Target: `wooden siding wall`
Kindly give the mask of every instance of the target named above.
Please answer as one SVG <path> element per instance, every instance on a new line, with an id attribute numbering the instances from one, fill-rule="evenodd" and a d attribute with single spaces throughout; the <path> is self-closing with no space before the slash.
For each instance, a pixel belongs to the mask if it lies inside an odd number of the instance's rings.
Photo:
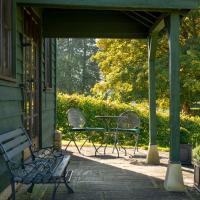
<path id="1" fill-rule="evenodd" d="M 22 67 L 22 49 L 19 35 L 22 31 L 22 23 L 23 23 L 21 14 L 20 13 L 18 9 L 17 18 L 17 22 L 16 49 L 17 53 L 16 64 L 16 83 L 13 83 L 5 81 L 0 80 L 0 133 L 2 133 L 19 127 L 22 126 L 22 118 L 23 114 L 22 105 L 23 98 L 22 97 L 22 90 L 20 86 L 22 82 L 22 76 L 23 72 Z M 4 180 L 5 181 L 0 181 L 0 191 L 1 191 L 7 186 L 9 182 L 7 169 L 2 157 L 0 159 L 0 180 Z"/>
<path id="2" fill-rule="evenodd" d="M 56 64 L 56 40 L 54 39 L 52 39 L 52 64 L 52 87 L 53 88 L 44 90 L 45 82 L 45 72 L 44 61 L 43 59 L 42 73 L 42 88 L 43 86 L 42 93 L 42 118 L 41 116 L 42 122 L 42 147 L 52 146 L 53 142 L 55 126 L 55 103 L 56 99 L 55 92 L 56 82 L 55 84 L 56 76 L 55 72 Z M 43 49 L 43 57 L 44 59 L 44 47 Z"/>
<path id="3" fill-rule="evenodd" d="M 19 127 L 23 127 L 23 91 L 22 87 L 23 81 L 23 49 L 21 42 L 21 38 L 23 31 L 23 15 L 21 7 L 17 7 L 17 23 L 16 46 L 16 50 L 17 54 L 16 59 L 16 82 L 14 83 L 9 82 L 0 80 L 0 134 Z M 53 52 L 52 57 L 52 79 L 52 89 L 44 90 L 45 78 L 44 59 L 43 54 L 44 50 L 44 46 L 42 45 L 41 57 L 43 60 L 41 63 L 41 77 L 40 81 L 41 87 L 41 100 L 40 104 L 41 106 L 40 110 L 41 114 L 41 119 L 40 121 L 41 125 L 40 130 L 41 138 L 41 146 L 49 146 L 53 144 L 54 133 L 55 127 L 55 102 L 56 98 L 55 93 L 55 83 L 56 51 L 56 40 L 53 40 L 52 45 Z M 0 155 L 0 192 L 4 190 L 9 183 L 9 174 L 6 166 L 4 162 L 2 157 Z M 40 11 L 36 13 L 41 13 Z M 1 193 L 0 198 L 1 200 Z"/>

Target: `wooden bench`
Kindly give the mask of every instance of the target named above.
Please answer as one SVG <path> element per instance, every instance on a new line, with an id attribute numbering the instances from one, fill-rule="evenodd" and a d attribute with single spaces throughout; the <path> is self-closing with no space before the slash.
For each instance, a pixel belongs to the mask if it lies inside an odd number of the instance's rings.
<path id="1" fill-rule="evenodd" d="M 3 158 L 4 158 L 11 175 L 11 179 L 10 179 L 12 190 L 12 200 L 16 199 L 15 183 L 30 184 L 30 185 L 27 191 L 31 193 L 35 184 L 54 184 L 54 189 L 52 195 L 52 199 L 55 199 L 56 192 L 58 187 L 61 183 L 64 183 L 70 194 L 74 192 L 68 184 L 69 183 L 73 173 L 71 170 L 67 170 L 70 160 L 70 155 L 66 155 L 66 151 L 57 151 L 52 148 L 45 148 L 38 151 L 32 151 L 32 144 L 30 139 L 25 129 L 19 127 L 18 129 L 8 132 L 0 134 L 0 147 Z M 22 154 L 25 149 L 29 149 L 31 157 L 28 160 L 24 161 Z"/>

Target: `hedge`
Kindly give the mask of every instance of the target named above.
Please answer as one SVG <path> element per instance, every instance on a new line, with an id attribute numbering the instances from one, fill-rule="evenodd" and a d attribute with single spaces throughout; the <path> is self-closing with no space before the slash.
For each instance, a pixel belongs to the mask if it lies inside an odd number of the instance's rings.
<path id="1" fill-rule="evenodd" d="M 105 125 L 103 121 L 94 117 L 97 115 L 118 115 L 123 112 L 128 110 L 132 110 L 136 112 L 139 116 L 141 120 L 141 135 L 139 143 L 141 145 L 148 145 L 149 139 L 149 120 L 148 103 L 146 102 L 134 105 L 110 101 L 101 100 L 90 96 L 78 95 L 76 94 L 70 95 L 58 93 L 57 98 L 57 129 L 61 130 L 66 139 L 69 132 L 70 132 L 70 128 L 67 121 L 67 117 L 66 113 L 68 109 L 73 107 L 78 108 L 84 113 L 86 120 L 85 127 L 101 127 Z M 200 132 L 199 134 L 200 126 L 200 116 L 189 116 L 181 114 L 181 123 L 180 121 L 181 129 L 181 141 L 191 143 L 195 146 L 200 143 Z M 164 147 L 168 147 L 170 139 L 169 128 L 169 116 L 167 111 L 159 110 L 158 108 L 157 115 L 157 141 L 159 146 Z M 126 144 L 130 144 L 130 138 L 127 138 L 125 142 Z M 98 133 L 96 139 L 98 142 Z M 85 134 L 83 133 L 80 137 L 81 137 Z"/>

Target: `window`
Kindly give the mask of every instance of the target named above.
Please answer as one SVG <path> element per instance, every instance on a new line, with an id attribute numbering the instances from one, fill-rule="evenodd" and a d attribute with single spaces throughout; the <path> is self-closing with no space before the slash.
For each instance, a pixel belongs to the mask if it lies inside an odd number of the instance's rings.
<path id="1" fill-rule="evenodd" d="M 0 76 L 3 77 L 8 77 L 12 78 L 13 74 L 12 65 L 12 36 L 11 32 L 12 22 L 12 0 L 0 0 Z"/>
<path id="2" fill-rule="evenodd" d="M 45 88 L 52 88 L 52 43 L 51 39 L 47 38 L 45 40 Z"/>

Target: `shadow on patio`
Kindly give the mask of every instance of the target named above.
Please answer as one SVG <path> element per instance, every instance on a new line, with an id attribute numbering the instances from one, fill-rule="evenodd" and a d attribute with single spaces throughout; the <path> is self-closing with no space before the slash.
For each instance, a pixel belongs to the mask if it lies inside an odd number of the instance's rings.
<path id="1" fill-rule="evenodd" d="M 168 159 L 167 153 L 161 153 L 161 165 L 157 166 L 149 165 L 144 164 L 146 151 L 140 150 L 136 157 L 134 158 L 125 157 L 121 151 L 120 158 L 116 158 L 116 154 L 111 154 L 112 149 L 108 148 L 107 155 L 100 155 L 96 157 L 93 156 L 93 149 L 88 147 L 84 149 L 83 153 L 88 156 L 82 156 L 77 153 L 75 147 L 70 147 L 69 152 L 72 156 L 71 162 L 69 168 L 75 170 L 70 184 L 76 193 L 69 195 L 64 185 L 61 184 L 57 192 L 56 199 L 61 200 L 68 200 L 66 199 L 75 200 L 128 200 L 141 199 L 178 200 L 199 199 L 200 197 L 199 193 L 192 188 L 193 180 L 193 169 L 188 168 L 184 168 L 183 172 L 184 174 L 184 180 L 187 187 L 187 193 L 174 193 L 165 191 L 163 187 L 163 182 L 166 170 L 166 166 Z M 19 200 L 26 199 L 36 199 L 49 200 L 51 197 L 53 186 L 42 186 L 38 185 L 35 189 L 32 195 L 28 197 L 25 192 L 25 188 L 21 188 L 17 195 Z M 128 153 L 131 153 L 130 149 Z"/>

